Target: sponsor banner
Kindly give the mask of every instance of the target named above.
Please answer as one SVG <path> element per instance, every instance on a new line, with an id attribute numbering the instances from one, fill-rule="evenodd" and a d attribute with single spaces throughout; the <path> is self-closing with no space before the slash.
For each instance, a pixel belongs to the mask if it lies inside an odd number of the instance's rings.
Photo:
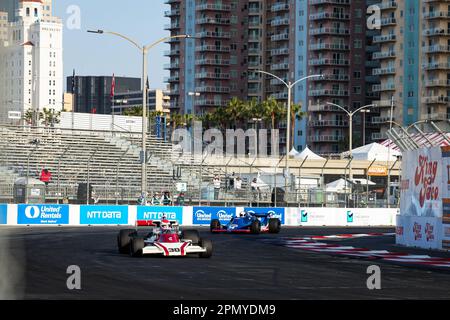
<path id="1" fill-rule="evenodd" d="M 441 249 L 443 237 L 442 236 L 442 226 L 441 219 L 437 218 L 401 216 L 401 217 L 397 219 L 397 243 L 409 246 L 427 249 Z"/>
<path id="2" fill-rule="evenodd" d="M 220 220 L 221 224 L 228 224 L 232 218 L 236 216 L 236 209 L 227 207 L 193 207 L 193 225 L 210 225 L 211 221 L 215 219 Z"/>
<path id="3" fill-rule="evenodd" d="M 7 205 L 5 204 L 0 204 L 0 225 L 3 224 L 7 224 Z"/>
<path id="4" fill-rule="evenodd" d="M 335 225 L 337 224 L 336 217 L 336 213 L 325 209 L 319 208 L 300 208 L 298 212 L 298 225 L 305 226 L 318 226 Z"/>
<path id="5" fill-rule="evenodd" d="M 257 208 L 248 207 L 244 208 L 245 213 L 246 212 L 260 214 L 264 214 L 268 213 L 273 214 L 274 218 L 276 218 L 280 219 L 281 223 L 284 224 L 285 224 L 285 208 Z"/>
<path id="6" fill-rule="evenodd" d="M 368 174 L 369 176 L 378 177 L 384 177 L 388 176 L 388 168 L 385 166 L 373 166 L 368 170 Z"/>
<path id="7" fill-rule="evenodd" d="M 19 204 L 18 207 L 17 224 L 22 225 L 61 225 L 69 223 L 69 205 L 31 205 Z"/>
<path id="8" fill-rule="evenodd" d="M 80 206 L 80 225 L 128 225 L 128 206 Z"/>
<path id="9" fill-rule="evenodd" d="M 402 171 L 401 208 L 401 214 L 409 216 L 430 217 L 442 217 L 442 198 L 445 197 L 447 186 L 443 184 L 444 160 L 440 146 L 434 148 L 424 148 L 405 152 L 403 156 Z"/>
<path id="10" fill-rule="evenodd" d="M 137 220 L 160 220 L 164 218 L 164 217 L 169 220 L 176 220 L 180 223 L 182 223 L 183 213 L 183 207 L 162 207 L 155 206 L 157 207 L 145 206 L 138 206 L 137 211 Z"/>

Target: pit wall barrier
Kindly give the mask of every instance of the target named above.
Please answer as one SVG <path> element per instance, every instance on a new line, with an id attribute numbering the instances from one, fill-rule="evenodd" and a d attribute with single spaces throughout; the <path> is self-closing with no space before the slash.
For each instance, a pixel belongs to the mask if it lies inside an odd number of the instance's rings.
<path id="1" fill-rule="evenodd" d="M 259 213 L 271 213 L 281 221 L 284 226 L 379 226 L 394 227 L 396 222 L 397 209 L 356 209 L 334 208 L 257 208 L 235 207 L 177 207 L 111 206 L 64 205 L 36 204 L 31 205 L 17 204 L 10 204 L 6 205 L 0 204 L 0 225 L 17 226 L 31 225 L 36 226 L 102 226 L 135 225 L 136 220 L 160 220 L 164 215 L 167 219 L 179 221 L 182 226 L 209 226 L 212 219 L 219 219 L 224 225 L 233 217 L 245 211 Z"/>

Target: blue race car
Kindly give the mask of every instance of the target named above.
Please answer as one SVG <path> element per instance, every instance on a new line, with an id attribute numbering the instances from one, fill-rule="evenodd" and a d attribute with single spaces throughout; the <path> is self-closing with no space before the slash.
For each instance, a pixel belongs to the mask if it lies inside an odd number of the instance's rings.
<path id="1" fill-rule="evenodd" d="M 263 214 L 259 214 L 246 212 L 242 212 L 238 217 L 233 217 L 227 225 L 222 225 L 218 219 L 212 220 L 210 226 L 211 233 L 249 233 L 254 234 L 267 233 L 271 233 L 275 234 L 280 232 L 281 228 L 281 223 L 280 219 L 276 218 L 275 219 L 271 213 Z"/>

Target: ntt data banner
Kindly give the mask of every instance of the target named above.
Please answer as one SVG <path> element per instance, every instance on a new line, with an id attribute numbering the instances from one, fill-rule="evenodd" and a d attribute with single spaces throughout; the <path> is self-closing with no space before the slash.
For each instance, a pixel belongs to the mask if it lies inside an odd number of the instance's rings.
<path id="1" fill-rule="evenodd" d="M 169 220 L 176 220 L 180 223 L 182 223 L 183 213 L 183 207 L 158 207 L 142 206 L 137 207 L 137 220 L 160 220 L 164 218 L 164 217 Z"/>
<path id="2" fill-rule="evenodd" d="M 69 223 L 69 205 L 31 205 L 19 204 L 17 214 L 17 225 L 64 225 Z"/>
<path id="3" fill-rule="evenodd" d="M 7 205 L 5 204 L 0 204 L 0 225 L 5 224 L 7 224 Z"/>
<path id="4" fill-rule="evenodd" d="M 447 193 L 447 178 L 444 185 L 444 174 L 447 170 L 444 166 L 441 147 L 434 148 L 425 148 L 405 152 L 403 156 L 401 190 L 401 209 L 400 214 L 407 216 L 432 217 L 442 217 L 442 195 Z"/>
<path id="5" fill-rule="evenodd" d="M 236 216 L 236 208 L 224 207 L 193 207 L 193 225 L 209 225 L 212 220 L 216 219 L 220 220 L 221 224 L 227 224 L 232 218 Z"/>
<path id="6" fill-rule="evenodd" d="M 80 225 L 124 225 L 128 224 L 128 206 L 80 206 Z"/>

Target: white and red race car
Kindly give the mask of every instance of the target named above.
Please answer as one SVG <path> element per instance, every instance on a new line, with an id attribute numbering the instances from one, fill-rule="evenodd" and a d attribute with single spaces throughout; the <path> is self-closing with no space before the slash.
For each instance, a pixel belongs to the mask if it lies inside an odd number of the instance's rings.
<path id="1" fill-rule="evenodd" d="M 211 258 L 213 249 L 211 240 L 201 238 L 197 230 L 190 230 L 180 231 L 177 221 L 162 220 L 154 221 L 143 220 L 136 223 L 136 229 L 128 229 L 120 230 L 117 240 L 118 244 L 119 252 L 124 254 L 128 253 L 134 257 L 138 257 L 151 254 L 174 257 L 184 257 L 188 255 L 195 254 L 202 258 Z M 138 227 L 152 227 L 151 231 L 144 237 L 138 235 Z"/>

